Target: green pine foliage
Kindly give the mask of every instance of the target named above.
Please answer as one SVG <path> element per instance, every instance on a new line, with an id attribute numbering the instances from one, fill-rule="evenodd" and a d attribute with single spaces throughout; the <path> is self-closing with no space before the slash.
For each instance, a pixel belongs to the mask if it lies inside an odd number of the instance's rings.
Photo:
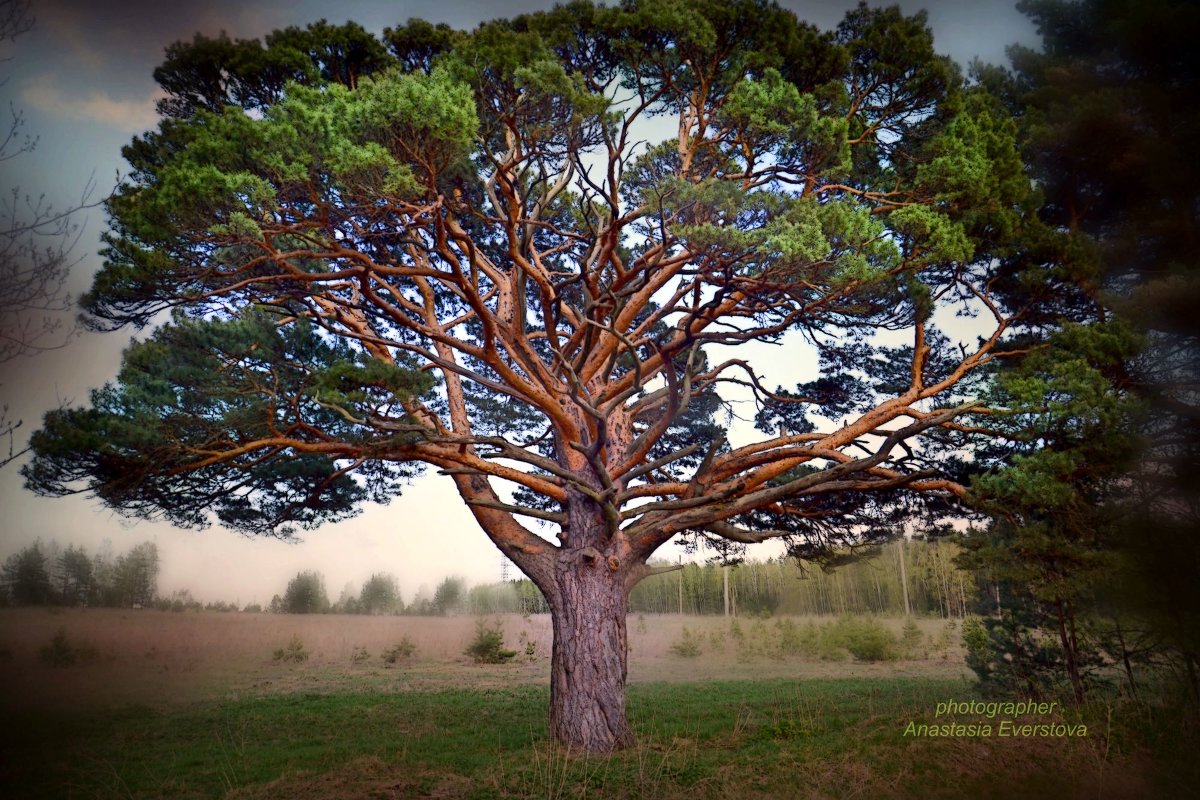
<path id="1" fill-rule="evenodd" d="M 307 661 L 309 657 L 309 653 L 298 635 L 293 635 L 288 644 L 283 647 L 276 649 L 273 653 L 273 661 L 277 663 L 289 663 L 298 664 Z"/>
<path id="2" fill-rule="evenodd" d="M 1046 200 L 1036 212 L 1057 234 L 1045 241 L 1059 268 L 1078 276 L 1086 288 L 1075 322 L 1061 325 L 1048 344 L 1008 363 L 991 386 L 996 424 L 1009 432 L 1009 445 L 992 451 L 992 469 L 976 478 L 972 488 L 977 504 L 995 520 L 969 537 L 965 563 L 994 586 L 969 652 L 981 682 L 999 692 L 1061 693 L 1077 701 L 1119 672 L 1126 690 L 1136 695 L 1153 662 L 1165 663 L 1190 686 L 1191 699 L 1200 701 L 1200 635 L 1178 610 L 1194 605 L 1200 578 L 1195 555 L 1197 448 L 1196 366 L 1200 335 L 1193 310 L 1197 293 L 1197 184 L 1187 131 L 1195 116 L 1200 60 L 1185 42 L 1200 21 L 1195 4 L 1170 0 L 1156 3 L 1041 0 L 1022 4 L 1043 37 L 1042 48 L 1013 47 L 1010 69 L 977 66 L 974 73 L 995 107 L 1014 114 L 1022 153 Z"/>
<path id="3" fill-rule="evenodd" d="M 481 618 L 476 620 L 475 636 L 464 651 L 475 663 L 490 664 L 498 664 L 505 663 L 511 660 L 517 655 L 517 651 L 506 649 L 504 645 L 504 634 L 501 621 L 497 619 L 490 624 Z"/>
<path id="4" fill-rule="evenodd" d="M 69 667 L 77 665 L 85 665 L 95 661 L 99 656 L 97 649 L 88 642 L 74 643 L 69 640 L 64 629 L 60 628 L 51 639 L 49 643 L 40 649 L 39 656 L 42 663 L 47 666 L 54 667 Z"/>
<path id="5" fill-rule="evenodd" d="M 702 345 L 776 340 L 790 332 L 820 344 L 822 382 L 768 390 L 751 368 L 763 432 L 803 431 L 814 416 L 849 423 L 870 408 L 882 408 L 948 477 L 960 482 L 962 442 L 926 433 L 975 410 L 970 377 L 991 360 L 1009 357 L 1009 338 L 1045 336 L 1049 315 L 1071 315 L 1069 277 L 1014 254 L 1048 234 L 1029 212 L 1037 205 L 1005 110 L 966 85 L 951 60 L 937 54 L 924 15 L 857 7 L 828 35 L 768 2 L 702 3 L 685 11 L 671 3 L 644 0 L 610 8 L 581 4 L 482 25 L 470 34 L 415 21 L 375 38 L 353 23 L 277 31 L 262 41 L 199 38 L 172 46 L 155 76 L 164 90 L 161 125 L 125 148 L 133 171 L 110 201 L 105 265 L 83 303 L 95 328 L 146 324 L 171 308 L 173 319 L 130 347 L 115 383 L 96 392 L 87 407 L 54 412 L 34 440 L 29 485 L 50 495 L 85 487 L 125 513 L 281 536 L 352 515 L 363 501 L 386 501 L 424 466 L 447 467 L 450 408 L 468 415 L 451 424 L 477 450 L 500 447 L 546 478 L 519 480 L 518 504 L 555 522 L 562 511 L 562 469 L 578 474 L 578 464 L 550 464 L 573 447 L 535 445 L 547 424 L 569 438 L 556 396 L 583 386 L 567 373 L 606 347 L 604 374 L 605 436 L 667 410 L 634 458 L 672 486 L 733 457 L 716 415 L 723 401 L 716 387 L 739 362 L 709 362 Z M 728 515 L 716 499 L 663 528 L 655 517 L 645 529 L 709 537 L 736 546 L 766 531 L 806 556 L 900 528 L 900 486 L 920 487 L 915 464 L 893 463 L 894 485 L 842 484 L 810 455 L 798 452 L 792 470 L 768 480 L 819 513 L 793 514 L 763 497 Z M 756 321 L 741 337 L 677 327 L 686 290 L 661 309 L 656 298 L 673 283 L 733 293 L 718 316 Z M 934 311 L 979 302 L 1003 321 L 987 358 L 947 338 Z M 631 150 L 638 116 L 681 113 L 683 137 Z M 621 166 L 602 187 L 575 165 L 605 151 Z M 899 414 L 915 397 L 885 405 L 911 387 L 938 412 L 927 421 Z M 913 331 L 916 347 L 884 348 L 871 331 Z M 657 376 L 683 391 L 681 403 L 636 388 Z M 611 528 L 633 507 L 624 499 L 602 512 Z M 629 108 L 612 100 L 617 85 L 642 100 Z M 950 511 L 941 495 L 921 509 L 936 518 Z M 838 468 L 858 472 L 879 466 L 855 459 Z M 597 274 L 561 280 L 581 265 Z M 833 480 L 837 493 L 809 492 Z"/>
<path id="6" fill-rule="evenodd" d="M 411 660 L 414 656 L 416 652 L 416 646 L 406 634 L 400 641 L 383 651 L 381 655 L 384 665 L 391 666 Z"/>

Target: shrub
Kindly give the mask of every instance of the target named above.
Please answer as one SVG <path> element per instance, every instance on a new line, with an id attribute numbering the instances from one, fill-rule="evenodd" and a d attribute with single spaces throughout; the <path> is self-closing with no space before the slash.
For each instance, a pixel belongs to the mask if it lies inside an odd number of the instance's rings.
<path id="1" fill-rule="evenodd" d="M 68 641 L 64 629 L 59 629 L 48 644 L 41 648 L 40 655 L 42 662 L 48 666 L 61 667 L 68 666 L 76 662 L 74 650 Z"/>
<path id="2" fill-rule="evenodd" d="M 408 660 L 415 654 L 416 646 L 406 634 L 396 645 L 383 651 L 382 658 L 385 664 L 389 665 L 393 665 L 403 660 Z"/>
<path id="3" fill-rule="evenodd" d="M 992 655 L 988 633 L 980 620 L 974 617 L 969 617 L 963 621 L 961 638 L 966 650 L 966 656 L 968 663 L 974 669 L 975 665 L 982 666 L 988 662 Z"/>
<path id="4" fill-rule="evenodd" d="M 962 623 L 961 630 L 966 665 L 978 675 L 980 692 L 987 697 L 1005 697 L 1017 694 L 1024 696 L 1055 695 L 1063 690 L 1064 661 L 1061 648 L 1055 638 L 1046 636 L 1023 615 L 1006 609 L 1001 617 L 969 618 Z"/>
<path id="5" fill-rule="evenodd" d="M 352 651 L 350 658 L 352 664 L 360 664 L 370 659 L 370 653 L 363 647 L 359 646 L 355 646 Z"/>
<path id="6" fill-rule="evenodd" d="M 777 657 L 779 653 L 775 639 L 768 628 L 765 621 L 765 617 L 760 613 L 753 616 L 754 620 L 750 625 L 744 638 L 740 641 L 739 658 L 747 659 L 763 656 Z"/>
<path id="7" fill-rule="evenodd" d="M 309 655 L 298 635 L 294 635 L 287 646 L 274 651 L 273 660 L 276 662 L 291 662 L 298 663 L 306 661 Z"/>
<path id="8" fill-rule="evenodd" d="M 809 621 L 806 625 L 802 634 L 802 640 L 808 650 L 819 659 L 823 661 L 843 661 L 847 659 L 848 652 L 843 643 L 843 633 L 839 622 L 825 623 L 818 627 L 814 622 Z"/>
<path id="9" fill-rule="evenodd" d="M 914 658 L 924 654 L 921 646 L 924 640 L 924 637 L 919 627 L 914 619 L 910 616 L 906 621 L 902 629 L 900 644 L 906 657 L 910 658 Z"/>
<path id="10" fill-rule="evenodd" d="M 935 651 L 941 654 L 943 659 L 948 658 L 947 650 L 958 645 L 960 641 L 956 623 L 954 619 L 949 619 L 932 644 Z M 964 635 L 967 628 L 967 621 L 964 621 Z"/>
<path id="11" fill-rule="evenodd" d="M 877 620 L 852 618 L 847 617 L 839 620 L 835 627 L 836 634 L 840 643 L 856 660 L 869 662 L 894 660 L 899 657 L 897 638 Z"/>
<path id="12" fill-rule="evenodd" d="M 50 643 L 43 647 L 40 652 L 40 658 L 44 664 L 54 667 L 65 667 L 80 663 L 88 663 L 95 660 L 98 654 L 94 646 L 84 643 L 73 645 L 68 639 L 64 628 L 60 628 L 51 639 Z"/>
<path id="13" fill-rule="evenodd" d="M 684 626 L 680 639 L 673 643 L 669 648 L 672 653 L 679 656 L 689 658 L 698 656 L 701 652 L 702 638 L 701 634 L 692 632 L 688 627 Z"/>
<path id="14" fill-rule="evenodd" d="M 477 619 L 476 624 L 476 633 L 474 638 L 463 653 L 469 656 L 477 663 L 499 664 L 507 662 L 517 655 L 517 651 L 505 649 L 502 629 L 500 620 L 496 619 L 490 627 L 482 619 Z"/>
<path id="15" fill-rule="evenodd" d="M 523 645 L 523 653 L 526 660 L 530 662 L 536 661 L 538 657 L 538 644 L 537 640 L 531 637 L 526 631 L 522 631 L 519 635 L 518 642 Z"/>
<path id="16" fill-rule="evenodd" d="M 804 638 L 798 625 L 793 620 L 781 618 L 776 621 L 775 625 L 778 636 L 777 646 L 780 655 L 799 655 L 805 648 Z"/>

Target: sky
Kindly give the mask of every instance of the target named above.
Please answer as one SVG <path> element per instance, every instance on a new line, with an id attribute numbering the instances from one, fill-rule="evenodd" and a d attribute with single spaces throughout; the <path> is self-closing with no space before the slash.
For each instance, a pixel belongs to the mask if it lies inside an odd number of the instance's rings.
<path id="1" fill-rule="evenodd" d="M 469 30 L 482 21 L 550 7 L 538 0 L 495 2 L 452 0 L 342 0 L 336 4 L 317 0 L 223 0 L 168 4 L 155 0 L 120 0 L 111 4 L 73 0 L 32 0 L 33 28 L 14 42 L 0 45 L 0 116 L 10 108 L 24 116 L 24 132 L 38 138 L 34 150 L 0 163 L 0 197 L 42 197 L 59 209 L 78 205 L 91 184 L 90 203 L 102 199 L 127 169 L 119 150 L 134 136 L 156 125 L 155 100 L 161 95 L 151 76 L 168 44 L 198 33 L 251 39 L 290 25 L 303 26 L 323 18 L 336 25 L 352 19 L 375 33 L 415 16 Z M 181 531 L 163 522 L 127 521 L 89 497 L 41 498 L 24 489 L 18 461 L 0 469 L 0 560 L 37 540 L 79 545 L 93 553 L 107 541 L 117 554 L 145 541 L 155 541 L 161 555 L 160 594 L 186 589 L 202 601 L 268 602 L 301 569 L 321 570 L 332 600 L 350 583 L 359 585 L 375 572 L 389 572 L 398 577 L 406 603 L 447 575 L 459 575 L 476 584 L 500 579 L 500 555 L 478 528 L 446 478 L 422 478 L 389 506 L 368 506 L 358 518 L 305 533 L 299 543 L 244 537 L 216 526 L 202 531 Z M 105 334 L 81 333 L 61 349 L 0 365 L 0 406 L 7 405 L 9 417 L 25 421 L 17 436 L 18 448 L 49 408 L 86 402 L 89 391 L 112 379 L 132 330 Z M 1036 44 L 1034 27 L 1008 2 L 988 0 L 905 0 L 899 4 L 908 13 L 926 9 L 937 49 L 965 65 L 974 59 L 1005 64 L 1005 48 L 1012 43 Z M 75 295 L 86 290 L 100 263 L 101 210 L 84 214 L 69 287 Z M 817 0 L 780 2 L 823 30 L 833 28 L 854 2 Z M 751 558 L 771 556 L 770 550 L 750 551 Z M 677 552 L 669 547 L 659 554 L 674 561 Z"/>

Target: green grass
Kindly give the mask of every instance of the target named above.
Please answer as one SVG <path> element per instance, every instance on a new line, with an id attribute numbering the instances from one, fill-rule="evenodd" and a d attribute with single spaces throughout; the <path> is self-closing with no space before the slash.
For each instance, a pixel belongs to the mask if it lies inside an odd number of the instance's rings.
<path id="1" fill-rule="evenodd" d="M 629 694 L 631 718 L 639 735 L 637 746 L 612 758 L 581 757 L 553 746 L 545 739 L 545 687 L 376 694 L 362 693 L 276 695 L 163 712 L 140 708 L 73 714 L 7 715 L 0 738 L 0 796 L 8 798 L 358 798 L 379 797 L 552 798 L 897 797 L 1188 796 L 1185 764 L 1196 738 L 1167 718 L 1094 709 L 1084 715 L 1096 733 L 1087 740 L 905 739 L 901 734 L 908 719 L 931 721 L 937 701 L 974 697 L 963 681 L 908 678 L 632 685 Z"/>

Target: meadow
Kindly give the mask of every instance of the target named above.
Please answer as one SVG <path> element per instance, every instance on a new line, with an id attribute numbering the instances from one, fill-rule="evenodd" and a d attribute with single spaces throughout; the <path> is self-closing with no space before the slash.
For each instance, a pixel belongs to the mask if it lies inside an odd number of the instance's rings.
<path id="1" fill-rule="evenodd" d="M 1199 776 L 1194 757 L 1196 738 L 1178 707 L 1115 699 L 1048 715 L 1025 715 L 1016 722 L 1088 725 L 1088 736 L 905 736 L 909 724 L 942 724 L 938 703 L 978 700 L 953 622 L 925 617 L 906 628 L 902 619 L 740 618 L 630 615 L 630 713 L 639 737 L 636 747 L 607 759 L 570 753 L 546 741 L 550 623 L 544 615 L 496 617 L 516 657 L 507 664 L 475 664 L 462 653 L 476 631 L 472 617 L 386 617 L 153 611 L 12 609 L 0 611 L 0 797 L 11 798 L 537 798 L 1116 797 L 1188 797 Z M 950 721 L 981 722 L 979 715 L 959 715 Z"/>

